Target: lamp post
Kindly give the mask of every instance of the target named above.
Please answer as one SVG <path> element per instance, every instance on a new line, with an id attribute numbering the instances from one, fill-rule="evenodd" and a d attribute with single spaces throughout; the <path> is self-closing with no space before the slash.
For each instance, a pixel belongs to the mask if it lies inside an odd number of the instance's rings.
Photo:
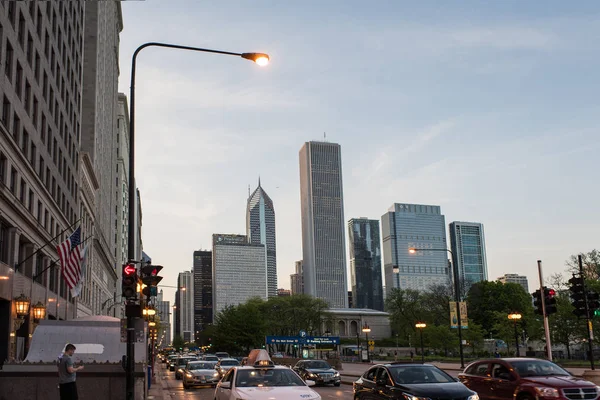
<path id="1" fill-rule="evenodd" d="M 460 309 L 460 285 L 459 278 L 458 269 L 454 261 L 454 256 L 453 252 L 449 249 L 445 248 L 416 248 L 412 247 L 414 248 L 409 248 L 409 254 L 415 254 L 419 251 L 442 251 L 450 253 L 452 259 L 452 263 L 454 286 L 454 298 L 456 305 L 458 324 L 457 323 L 459 342 L 459 348 L 461 368 L 464 368 L 463 339 L 462 341 L 462 329 Z"/>
<path id="2" fill-rule="evenodd" d="M 514 325 L 515 342 L 516 350 L 516 357 L 520 357 L 518 338 L 517 323 L 522 317 L 523 316 L 519 313 L 510 313 L 512 314 L 508 314 L 508 319 L 513 321 Z"/>
<path id="3" fill-rule="evenodd" d="M 421 352 L 422 360 L 423 365 L 425 360 L 424 356 L 424 352 L 423 333 L 423 329 L 426 328 L 426 324 L 421 322 L 419 322 L 415 324 L 415 326 L 418 330 L 419 328 L 420 334 Z"/>
<path id="4" fill-rule="evenodd" d="M 128 257 L 129 261 L 135 261 L 136 257 L 135 240 L 136 228 L 135 230 L 136 210 L 135 200 L 136 196 L 135 165 L 135 89 L 136 63 L 138 54 L 144 49 L 148 47 L 158 47 L 209 53 L 224 55 L 236 56 L 253 61 L 261 66 L 267 65 L 270 59 L 268 55 L 263 53 L 237 53 L 210 49 L 155 42 L 151 42 L 140 45 L 135 51 L 132 56 L 132 62 L 130 86 L 130 106 L 129 115 L 130 119 L 129 134 L 129 164 L 128 207 L 129 211 L 128 226 Z M 134 317 L 127 316 L 127 340 L 126 373 L 126 400 L 134 400 L 135 396 L 134 367 L 134 356 L 135 333 L 132 328 L 134 321 Z"/>
<path id="5" fill-rule="evenodd" d="M 371 329 L 365 321 L 365 324 L 362 329 L 362 332 L 365 333 L 366 337 L 367 347 L 367 362 L 370 363 L 369 346 L 368 333 L 371 332 Z"/>

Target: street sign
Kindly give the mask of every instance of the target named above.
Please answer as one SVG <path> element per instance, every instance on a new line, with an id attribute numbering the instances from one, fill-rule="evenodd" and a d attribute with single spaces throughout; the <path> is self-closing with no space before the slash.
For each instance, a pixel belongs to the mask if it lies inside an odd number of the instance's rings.
<path id="1" fill-rule="evenodd" d="M 305 337 L 307 336 L 307 332 L 304 330 L 300 330 L 299 335 L 301 337 Z"/>
<path id="2" fill-rule="evenodd" d="M 266 336 L 266 344 L 289 344 L 314 345 L 321 344 L 319 345 L 329 344 L 336 345 L 340 344 L 340 337 L 310 337 L 288 336 Z"/>
<path id="3" fill-rule="evenodd" d="M 375 345 L 375 341 L 373 340 L 369 340 L 368 343 L 369 346 L 373 346 Z"/>
<path id="4" fill-rule="evenodd" d="M 267 336 L 266 339 L 266 343 L 269 344 L 298 344 L 300 343 L 300 339 L 299 337 L 289 336 Z"/>
<path id="5" fill-rule="evenodd" d="M 306 344 L 336 344 L 336 345 L 340 343 L 340 338 L 338 337 L 307 337 L 306 340 Z"/>

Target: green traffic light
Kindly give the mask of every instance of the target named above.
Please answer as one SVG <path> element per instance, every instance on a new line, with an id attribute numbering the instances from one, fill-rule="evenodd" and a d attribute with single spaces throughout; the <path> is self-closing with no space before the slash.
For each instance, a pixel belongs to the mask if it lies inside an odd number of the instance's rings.
<path id="1" fill-rule="evenodd" d="M 599 315 L 600 317 L 600 310 L 594 310 L 594 316 L 598 317 Z"/>

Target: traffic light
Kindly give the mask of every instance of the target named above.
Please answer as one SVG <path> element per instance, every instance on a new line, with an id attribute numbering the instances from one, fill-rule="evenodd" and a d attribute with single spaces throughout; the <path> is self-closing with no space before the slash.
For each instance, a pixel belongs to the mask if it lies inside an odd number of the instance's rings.
<path id="1" fill-rule="evenodd" d="M 164 278 L 157 275 L 162 269 L 163 267 L 159 265 L 146 265 L 141 268 L 141 276 L 142 283 L 147 286 L 141 291 L 146 297 L 157 296 L 157 286 L 159 282 Z"/>
<path id="2" fill-rule="evenodd" d="M 133 300 L 137 298 L 136 291 L 138 278 L 137 275 L 137 271 L 136 267 L 134 263 L 127 263 L 123 265 L 122 272 L 122 297 L 127 300 Z"/>
<path id="3" fill-rule="evenodd" d="M 590 318 L 599 314 L 600 304 L 600 295 L 597 293 L 593 292 L 589 292 L 587 295 L 588 299 L 588 307 L 590 314 Z"/>
<path id="4" fill-rule="evenodd" d="M 555 299 L 556 294 L 555 290 L 550 288 L 544 287 L 545 310 L 547 316 L 555 313 L 557 312 L 556 297 Z"/>
<path id="5" fill-rule="evenodd" d="M 573 307 L 574 307 L 573 314 L 579 317 L 586 316 L 586 304 L 584 292 L 584 279 L 581 277 L 577 277 L 573 276 L 569 281 L 570 286 L 569 289 Z"/>
<path id="6" fill-rule="evenodd" d="M 534 301 L 535 313 L 539 315 L 543 315 L 542 298 L 541 292 L 538 288 L 533 294 Z"/>

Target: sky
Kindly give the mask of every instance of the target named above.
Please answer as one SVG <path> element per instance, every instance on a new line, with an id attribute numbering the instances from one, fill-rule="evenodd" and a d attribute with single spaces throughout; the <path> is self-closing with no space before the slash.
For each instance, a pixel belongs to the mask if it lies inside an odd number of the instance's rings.
<path id="1" fill-rule="evenodd" d="M 484 223 L 489 279 L 508 273 L 526 274 L 531 292 L 539 285 L 536 260 L 543 260 L 544 276 L 564 271 L 568 256 L 597 248 L 600 219 L 598 200 L 600 85 L 600 4 L 595 1 L 564 2 L 480 1 L 262 1 L 147 0 L 122 2 L 124 26 L 120 36 L 120 90 L 129 96 L 131 56 L 139 44 L 154 41 L 236 52 L 267 52 L 272 59 L 266 68 L 236 57 L 149 47 L 138 55 L 136 81 L 136 180 L 141 192 L 143 215 L 143 247 L 155 264 L 163 265 L 164 286 L 176 286 L 178 272 L 192 269 L 194 250 L 211 248 L 212 233 L 245 233 L 245 213 L 249 187 L 254 190 L 259 179 L 276 206 L 278 287 L 289 288 L 295 261 L 302 258 L 298 151 L 306 141 L 325 139 L 342 145 L 345 220 L 356 217 L 380 218 L 394 202 L 440 205 L 447 222 L 468 221 Z M 175 289 L 164 288 L 166 299 L 173 302 Z"/>

